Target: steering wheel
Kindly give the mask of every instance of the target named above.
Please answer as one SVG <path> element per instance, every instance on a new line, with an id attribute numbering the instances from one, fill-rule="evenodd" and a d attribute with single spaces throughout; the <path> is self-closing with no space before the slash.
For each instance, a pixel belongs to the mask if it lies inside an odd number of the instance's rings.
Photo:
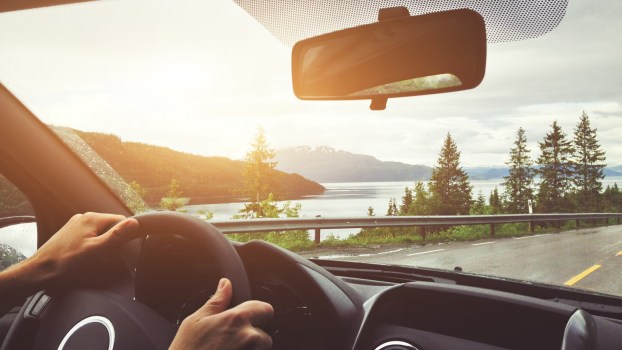
<path id="1" fill-rule="evenodd" d="M 0 350 L 22 348 L 26 342 L 35 350 L 57 349 L 167 349 L 176 334 L 177 328 L 153 310 L 134 299 L 134 288 L 118 288 L 110 290 L 77 289 L 49 296 L 40 292 L 26 302 L 15 319 Z M 151 235 L 161 235 L 174 234 L 187 238 L 204 252 L 211 255 L 216 263 L 216 270 L 221 276 L 229 278 L 234 286 L 231 307 L 251 299 L 250 287 L 243 264 L 231 243 L 212 225 L 191 215 L 172 212 L 154 212 L 134 216 L 139 223 L 141 232 Z"/>

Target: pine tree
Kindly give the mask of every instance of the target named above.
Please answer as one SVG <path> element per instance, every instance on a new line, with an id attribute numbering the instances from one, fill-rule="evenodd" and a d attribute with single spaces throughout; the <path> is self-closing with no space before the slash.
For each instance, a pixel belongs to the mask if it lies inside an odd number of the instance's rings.
<path id="1" fill-rule="evenodd" d="M 160 199 L 160 207 L 161 207 L 167 210 L 175 211 L 182 207 L 187 203 L 187 199 L 181 197 L 183 193 L 179 188 L 179 184 L 178 184 L 176 179 L 172 178 L 167 191 L 166 197 Z"/>
<path id="2" fill-rule="evenodd" d="M 605 210 L 608 212 L 618 212 L 622 211 L 622 195 L 616 182 L 613 186 L 607 186 L 603 193 Z"/>
<path id="3" fill-rule="evenodd" d="M 507 200 L 506 210 L 510 213 L 520 214 L 523 213 L 528 213 L 528 201 L 533 199 L 533 180 L 535 172 L 532 167 L 533 163 L 530 157 L 530 151 L 526 146 L 527 141 L 524 129 L 519 127 L 517 137 L 514 143 L 514 147 L 510 149 L 510 160 L 506 163 L 509 167 L 509 175 L 504 177 L 503 185 L 505 188 L 505 193 Z"/>
<path id="4" fill-rule="evenodd" d="M 413 202 L 409 211 L 407 215 L 415 215 L 419 216 L 426 215 L 430 215 L 430 193 L 426 190 L 426 186 L 422 181 L 418 181 L 412 191 L 413 195 Z M 428 228 L 424 226 L 418 226 L 416 230 L 424 239 L 428 231 Z"/>
<path id="5" fill-rule="evenodd" d="M 430 195 L 427 190 L 424 183 L 419 180 L 415 185 L 413 192 L 414 193 L 413 200 L 411 207 L 408 213 L 410 215 L 430 215 L 429 205 L 430 207 Z"/>
<path id="6" fill-rule="evenodd" d="M 573 181 L 577 189 L 577 207 L 579 211 L 586 212 L 593 212 L 602 210 L 601 196 L 602 184 L 601 180 L 604 178 L 603 170 L 605 166 L 605 153 L 601 148 L 596 137 L 596 129 L 591 128 L 588 114 L 583 112 L 579 122 L 575 128 L 573 141 L 575 150 L 574 157 L 575 172 Z"/>
<path id="7" fill-rule="evenodd" d="M 257 218 L 274 217 L 275 212 L 279 214 L 283 212 L 283 209 L 278 208 L 274 194 L 278 189 L 278 174 L 274 169 L 278 163 L 270 161 L 276 156 L 275 151 L 269 147 L 263 128 L 258 127 L 257 132 L 251 144 L 251 150 L 246 154 L 245 165 L 243 171 L 243 187 L 240 192 L 249 197 L 251 203 L 246 203 L 244 206 L 234 218 Z"/>
<path id="8" fill-rule="evenodd" d="M 473 215 L 482 215 L 487 214 L 487 208 L 485 198 L 483 192 L 480 190 L 470 210 L 470 214 Z"/>
<path id="9" fill-rule="evenodd" d="M 371 216 L 375 216 L 375 214 L 374 210 L 372 206 L 369 206 L 367 210 L 367 215 L 371 217 Z"/>
<path id="10" fill-rule="evenodd" d="M 407 187 L 405 187 L 404 194 L 402 198 L 402 202 L 399 209 L 399 215 L 407 215 L 412 205 L 413 199 L 412 191 Z"/>
<path id="11" fill-rule="evenodd" d="M 574 151 L 571 140 L 567 140 L 566 135 L 556 121 L 553 122 L 551 132 L 547 133 L 544 139 L 539 145 L 541 152 L 538 162 L 540 166 L 537 172 L 541 179 L 538 195 L 538 200 L 536 204 L 539 212 L 547 213 L 554 212 L 566 212 L 570 210 L 570 202 L 566 199 L 572 183 L 573 173 L 572 155 Z"/>
<path id="12" fill-rule="evenodd" d="M 460 153 L 449 132 L 445 139 L 436 165 L 433 169 L 430 185 L 431 199 L 433 209 L 432 213 L 439 215 L 455 215 L 468 214 L 472 202 L 471 193 L 472 187 L 468 180 L 468 176 L 459 164 Z"/>
<path id="13" fill-rule="evenodd" d="M 503 208 L 502 201 L 497 188 L 495 187 L 493 191 L 492 190 L 489 199 L 489 203 L 491 210 L 491 214 L 498 214 L 503 213 Z"/>
<path id="14" fill-rule="evenodd" d="M 255 137 L 251 145 L 252 149 L 246 154 L 243 176 L 244 183 L 243 194 L 250 196 L 251 202 L 258 203 L 267 198 L 270 193 L 274 194 L 277 190 L 277 174 L 274 169 L 278 163 L 270 161 L 276 156 L 275 151 L 270 148 L 265 136 L 264 128 L 258 127 Z"/>
<path id="15" fill-rule="evenodd" d="M 396 203 L 396 199 L 395 198 L 391 198 L 389 201 L 388 208 L 386 216 L 396 216 L 399 214 Z"/>

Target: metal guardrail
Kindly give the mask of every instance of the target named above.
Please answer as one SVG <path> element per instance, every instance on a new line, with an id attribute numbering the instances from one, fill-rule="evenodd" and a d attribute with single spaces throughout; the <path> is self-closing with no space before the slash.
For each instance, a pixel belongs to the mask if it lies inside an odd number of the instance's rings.
<path id="1" fill-rule="evenodd" d="M 315 242 L 319 243 L 321 230 L 330 229 L 397 227 L 417 227 L 440 226 L 475 225 L 490 224 L 491 237 L 494 237 L 495 225 L 511 223 L 530 223 L 530 230 L 533 231 L 536 222 L 557 222 L 558 226 L 563 221 L 575 220 L 578 227 L 581 221 L 589 221 L 616 219 L 619 225 L 622 213 L 571 213 L 569 214 L 517 214 L 483 215 L 445 216 L 402 216 L 366 217 L 324 218 L 320 217 L 314 218 L 293 218 L 238 220 L 218 221 L 209 222 L 225 234 L 299 230 L 315 230 Z"/>

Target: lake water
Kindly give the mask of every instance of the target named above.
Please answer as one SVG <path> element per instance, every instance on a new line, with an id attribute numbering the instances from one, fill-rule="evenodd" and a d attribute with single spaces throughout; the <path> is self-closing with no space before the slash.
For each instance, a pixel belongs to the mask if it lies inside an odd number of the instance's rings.
<path id="1" fill-rule="evenodd" d="M 389 200 L 395 198 L 399 207 L 406 186 L 412 189 L 415 182 L 358 182 L 356 183 L 322 183 L 326 190 L 322 195 L 312 196 L 291 202 L 301 204 L 302 208 L 300 213 L 302 217 L 315 217 L 319 215 L 323 217 L 340 217 L 367 216 L 367 207 L 372 206 L 377 216 L 382 216 L 386 214 Z M 213 220 L 228 220 L 243 207 L 243 203 L 224 203 L 222 204 L 190 205 L 183 208 L 189 212 L 194 212 L 207 209 L 214 214 Z M 471 180 L 474 198 L 481 189 L 486 198 L 496 186 L 500 192 L 504 189 L 501 185 L 503 179 L 492 179 L 488 180 Z M 622 185 L 622 177 L 607 177 L 603 182 L 603 187 L 617 183 Z M 334 234 L 344 237 L 359 230 L 335 230 Z"/>

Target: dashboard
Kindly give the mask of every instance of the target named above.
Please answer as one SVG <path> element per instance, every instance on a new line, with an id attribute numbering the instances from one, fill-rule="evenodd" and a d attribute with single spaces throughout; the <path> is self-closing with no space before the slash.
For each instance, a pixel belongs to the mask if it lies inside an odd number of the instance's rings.
<path id="1" fill-rule="evenodd" d="M 571 304 L 483 288 L 461 285 L 449 279 L 438 282 L 431 279 L 402 283 L 337 275 L 314 263 L 290 252 L 264 242 L 253 241 L 234 245 L 243 262 L 250 281 L 253 298 L 270 303 L 275 309 L 274 322 L 264 330 L 273 337 L 274 349 L 353 349 L 358 350 L 433 349 L 613 349 L 622 343 L 622 324 L 619 320 L 590 314 Z M 137 266 L 136 275 L 136 298 L 163 316 L 170 322 L 177 324 L 204 303 L 210 296 L 207 291 L 214 290 L 217 280 L 210 260 L 181 237 L 162 236 L 145 241 Z"/>

